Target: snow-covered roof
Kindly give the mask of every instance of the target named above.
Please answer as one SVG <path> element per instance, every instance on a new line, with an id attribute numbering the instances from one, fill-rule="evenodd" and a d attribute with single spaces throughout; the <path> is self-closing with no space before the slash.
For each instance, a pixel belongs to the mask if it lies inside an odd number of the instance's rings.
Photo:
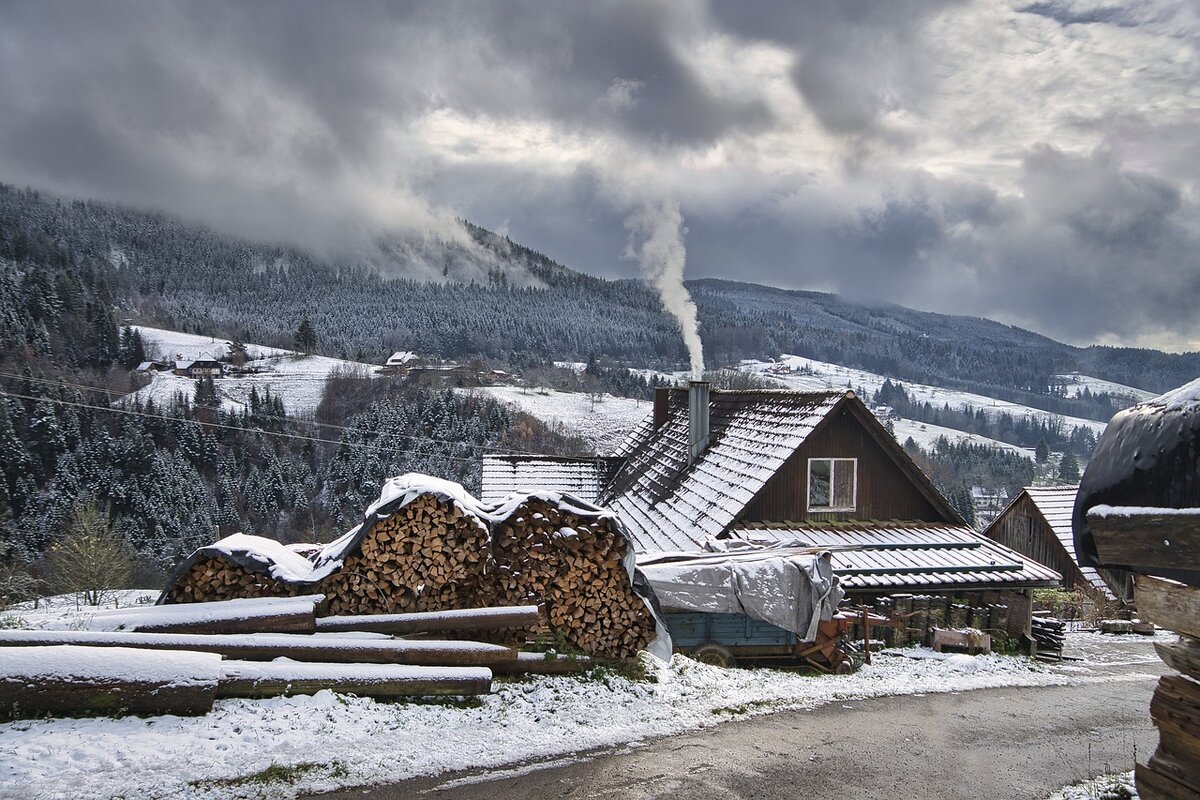
<path id="1" fill-rule="evenodd" d="M 135 370 L 139 372 L 152 370 L 156 367 L 155 362 L 151 361 L 143 361 L 138 364 Z"/>
<path id="2" fill-rule="evenodd" d="M 386 361 L 386 366 L 401 366 L 417 359 L 418 355 L 414 352 L 410 351 L 396 351 Z"/>
<path id="3" fill-rule="evenodd" d="M 186 370 L 194 363 L 193 360 L 174 360 L 174 368 L 177 370 Z"/>
<path id="4" fill-rule="evenodd" d="M 602 459 L 589 460 L 556 458 L 544 456 L 506 455 L 485 455 L 483 459 L 481 500 L 485 503 L 497 503 L 514 493 L 546 491 L 561 491 L 591 503 L 596 503 L 610 477 L 606 461 Z"/>
<path id="5" fill-rule="evenodd" d="M 1076 554 L 1073 530 L 1073 512 L 1078 490 L 1078 485 L 1054 487 L 1025 487 L 1024 491 L 1028 496 L 1072 561 L 1079 566 L 1079 560 Z M 1095 568 L 1080 566 L 1080 572 L 1089 583 L 1111 600 L 1115 600 L 1116 596 L 1100 574 Z"/>
<path id="6" fill-rule="evenodd" d="M 688 412 L 686 391 L 669 392 L 667 420 L 656 430 L 651 418 L 644 421 L 616 453 L 627 458 L 601 500 L 620 516 L 640 552 L 703 550 L 704 542 L 724 532 L 769 480 L 830 412 L 850 394 L 845 391 L 809 393 L 782 391 L 713 391 L 710 395 L 710 443 L 693 465 L 688 464 Z"/>
<path id="7" fill-rule="evenodd" d="M 832 553 L 834 571 L 847 591 L 895 591 L 900 589 L 930 591 L 954 588 L 1008 589 L 1059 585 L 1061 577 L 1057 572 L 1006 547 L 981 536 L 967 526 L 865 522 L 861 523 L 814 526 L 800 524 L 758 525 L 733 529 L 730 534 L 733 540 L 769 547 L 828 547 Z"/>

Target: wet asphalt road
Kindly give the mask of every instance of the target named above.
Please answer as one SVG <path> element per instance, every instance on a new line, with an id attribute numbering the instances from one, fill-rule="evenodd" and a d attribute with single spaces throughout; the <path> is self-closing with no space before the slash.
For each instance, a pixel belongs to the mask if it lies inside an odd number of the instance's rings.
<path id="1" fill-rule="evenodd" d="M 1159 662 L 1098 668 L 1117 680 L 1078 686 L 983 690 L 951 695 L 903 696 L 837 703 L 810 711 L 789 712 L 727 723 L 708 730 L 651 741 L 635 749 L 617 749 L 482 774 L 458 773 L 386 786 L 320 795 L 327 800 L 547 800 L 563 798 L 714 800 L 812 797 L 840 800 L 983 798 L 990 800 L 1037 800 L 1067 785 L 1096 775 L 1132 769 L 1136 752 L 1144 760 L 1158 740 L 1148 716 L 1150 698 L 1163 667 Z"/>

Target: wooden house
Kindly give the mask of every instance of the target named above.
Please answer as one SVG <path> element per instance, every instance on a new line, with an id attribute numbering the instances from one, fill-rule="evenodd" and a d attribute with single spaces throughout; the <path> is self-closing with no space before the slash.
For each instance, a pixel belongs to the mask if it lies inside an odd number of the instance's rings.
<path id="1" fill-rule="evenodd" d="M 983 532 L 984 536 L 1018 552 L 1054 570 L 1063 576 L 1062 587 L 1069 590 L 1079 590 L 1098 600 L 1113 602 L 1132 600 L 1132 580 L 1129 572 L 1080 565 L 1075 552 L 1072 518 L 1078 486 L 1025 487 L 1017 496 Z"/>
<path id="2" fill-rule="evenodd" d="M 757 548 L 817 547 L 832 550 L 833 569 L 852 602 L 895 603 L 898 611 L 919 612 L 924 603 L 931 613 L 917 623 L 1001 628 L 1011 637 L 1028 636 L 1032 589 L 1059 585 L 1060 574 L 973 531 L 854 392 L 711 391 L 706 383 L 693 382 L 688 389 L 659 389 L 652 412 L 605 465 L 612 477 L 595 474 L 594 482 L 604 485 L 597 500 L 619 514 L 642 560 L 655 560 L 672 553 L 731 552 Z M 485 493 L 523 489 L 513 472 L 500 484 L 485 475 Z M 1001 608 L 1001 616 L 991 619 L 991 610 Z"/>
<path id="3" fill-rule="evenodd" d="M 177 375 L 192 378 L 209 377 L 214 378 L 221 377 L 223 373 L 222 364 L 213 358 L 203 357 L 195 360 L 176 360 L 173 372 Z"/>

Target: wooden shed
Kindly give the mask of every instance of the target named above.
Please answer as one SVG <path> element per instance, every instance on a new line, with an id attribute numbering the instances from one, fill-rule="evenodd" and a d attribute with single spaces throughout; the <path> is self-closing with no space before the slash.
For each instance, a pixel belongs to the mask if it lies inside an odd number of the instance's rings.
<path id="1" fill-rule="evenodd" d="M 1072 517 L 1078 485 L 1051 487 L 1025 487 L 1007 507 L 983 532 L 984 536 L 1050 568 L 1062 575 L 1062 588 L 1082 591 L 1099 599 L 1127 602 L 1132 599 L 1132 578 L 1130 573 L 1120 570 L 1081 566 L 1075 552 Z"/>

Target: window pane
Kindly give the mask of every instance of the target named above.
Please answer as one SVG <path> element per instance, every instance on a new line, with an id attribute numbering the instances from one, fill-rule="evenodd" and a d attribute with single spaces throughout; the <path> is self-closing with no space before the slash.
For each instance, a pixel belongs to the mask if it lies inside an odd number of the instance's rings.
<path id="1" fill-rule="evenodd" d="M 831 475 L 832 461 L 825 459 L 809 461 L 809 478 L 808 503 L 810 508 L 826 508 L 830 506 Z"/>
<path id="2" fill-rule="evenodd" d="M 855 505 L 856 463 L 850 459 L 840 459 L 834 462 L 833 481 L 833 500 L 832 505 L 837 508 L 853 509 Z"/>

